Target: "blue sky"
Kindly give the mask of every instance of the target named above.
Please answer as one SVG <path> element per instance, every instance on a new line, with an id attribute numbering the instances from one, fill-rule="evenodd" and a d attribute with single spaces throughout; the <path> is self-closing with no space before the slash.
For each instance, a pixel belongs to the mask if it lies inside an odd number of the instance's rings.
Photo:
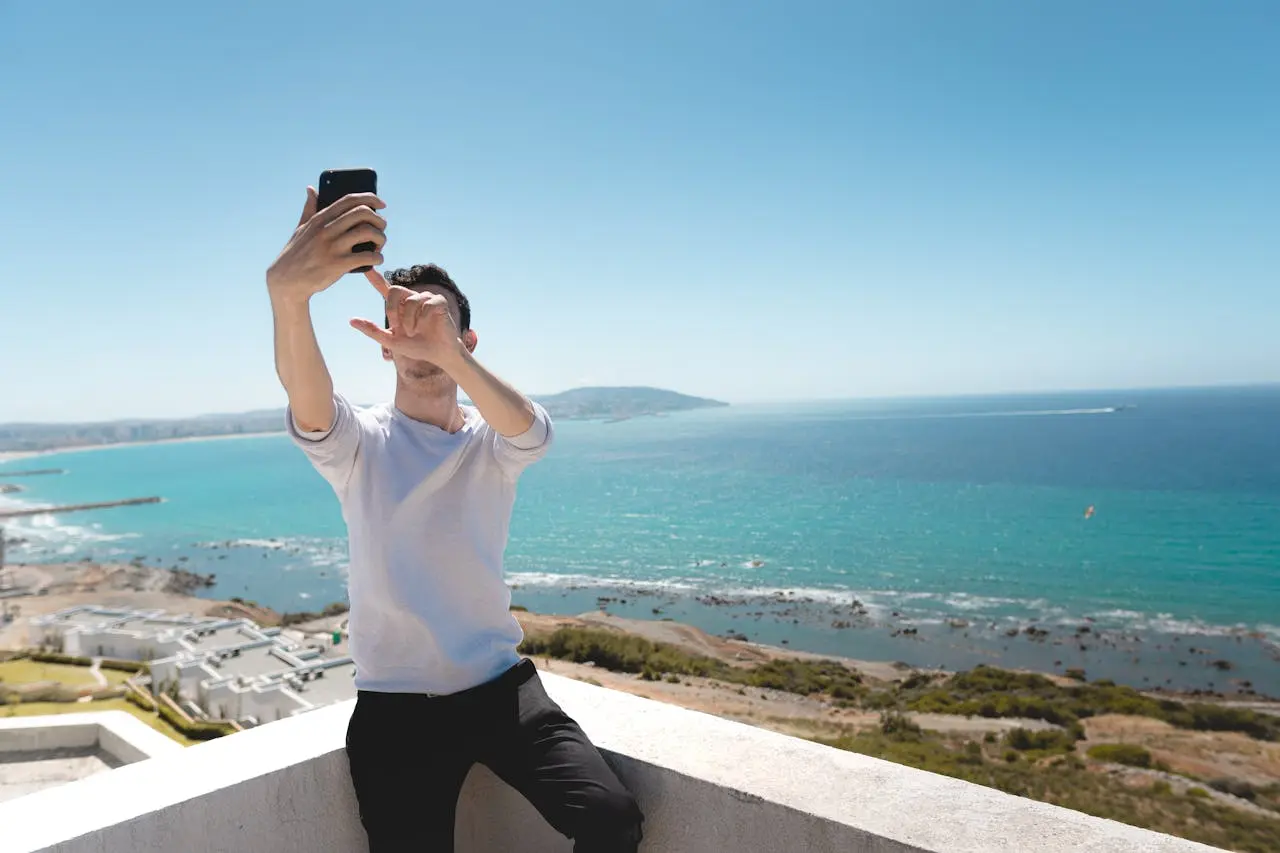
<path id="1" fill-rule="evenodd" d="M 388 263 L 441 262 L 472 296 L 482 360 L 531 394 L 588 384 L 650 384 L 737 401 L 1280 381 L 1280 8 L 1274 2 L 908 2 L 492 3 L 472 12 L 434 3 L 0 3 L 0 155 L 6 188 L 0 220 L 1 422 L 182 415 L 280 406 L 263 274 L 295 223 L 305 188 L 326 167 L 369 164 L 378 170 L 389 223 Z M 351 316 L 377 316 L 376 293 L 353 275 L 317 299 L 314 316 L 338 389 L 362 401 L 387 397 L 394 379 L 372 344 L 345 324 Z"/>

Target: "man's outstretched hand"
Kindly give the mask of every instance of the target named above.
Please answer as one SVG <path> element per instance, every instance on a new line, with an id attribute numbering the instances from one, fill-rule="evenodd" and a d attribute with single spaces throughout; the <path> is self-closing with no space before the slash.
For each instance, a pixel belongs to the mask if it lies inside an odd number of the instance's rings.
<path id="1" fill-rule="evenodd" d="M 308 187 L 306 203 L 297 227 L 279 256 L 267 271 L 267 285 L 273 299 L 282 298 L 292 301 L 304 301 L 329 287 L 344 275 L 363 265 L 377 266 L 383 262 L 381 250 L 386 241 L 386 221 L 375 211 L 386 206 L 377 196 L 368 193 L 347 195 L 317 213 L 317 196 L 314 188 Z M 374 251 L 352 253 L 353 246 L 365 242 L 374 243 Z"/>
<path id="2" fill-rule="evenodd" d="M 371 270 L 365 273 L 366 277 L 384 298 L 390 329 L 366 319 L 351 319 L 350 325 L 393 353 L 417 360 L 430 362 L 446 370 L 462 356 L 466 349 L 444 296 L 428 292 L 416 292 L 398 285 L 390 285 L 378 270 Z"/>

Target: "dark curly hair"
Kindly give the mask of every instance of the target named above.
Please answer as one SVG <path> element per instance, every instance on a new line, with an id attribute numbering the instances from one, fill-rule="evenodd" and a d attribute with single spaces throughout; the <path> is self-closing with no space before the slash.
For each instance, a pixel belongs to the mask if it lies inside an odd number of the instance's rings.
<path id="1" fill-rule="evenodd" d="M 454 296 L 458 305 L 460 326 L 459 331 L 465 331 L 470 328 L 471 310 L 468 299 L 444 269 L 435 264 L 419 265 L 389 271 L 383 275 L 390 285 L 398 285 L 417 291 L 426 286 L 434 286 L 450 293 Z"/>

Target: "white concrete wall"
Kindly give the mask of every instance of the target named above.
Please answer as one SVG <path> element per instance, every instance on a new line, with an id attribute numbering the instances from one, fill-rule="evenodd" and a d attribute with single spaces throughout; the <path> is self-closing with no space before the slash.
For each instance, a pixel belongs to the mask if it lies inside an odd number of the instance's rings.
<path id="1" fill-rule="evenodd" d="M 74 645 L 77 650 L 65 653 L 92 657 L 96 656 L 130 660 L 146 661 L 175 655 L 186 647 L 174 636 L 164 638 L 151 634 L 142 634 L 125 631 L 91 629 L 69 632 L 65 635 L 64 648 L 69 649 Z"/>
<path id="2" fill-rule="evenodd" d="M 1205 853 L 1213 848 L 1091 817 L 1000 792 L 557 677 L 545 676 L 549 692 L 600 745 L 646 811 L 646 853 L 698 853 L 803 851 L 817 853 L 1067 853 Z M 0 825 L 5 828 L 6 853 L 104 853 L 108 851 L 209 853 L 252 850 L 256 853 L 354 853 L 365 850 L 342 746 L 350 701 L 23 798 L 21 808 L 0 803 Z M 569 853 L 571 845 L 549 829 L 525 802 L 485 771 L 470 777 L 460 805 L 458 852 Z"/>

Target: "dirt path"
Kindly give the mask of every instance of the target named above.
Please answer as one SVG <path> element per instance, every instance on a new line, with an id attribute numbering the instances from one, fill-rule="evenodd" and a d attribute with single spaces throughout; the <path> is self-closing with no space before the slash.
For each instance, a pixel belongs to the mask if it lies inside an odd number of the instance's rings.
<path id="1" fill-rule="evenodd" d="M 101 665 L 102 659 L 98 657 L 91 658 L 91 665 L 88 671 L 91 676 L 93 676 L 99 687 L 105 688 L 110 686 L 108 680 L 101 671 Z"/>

